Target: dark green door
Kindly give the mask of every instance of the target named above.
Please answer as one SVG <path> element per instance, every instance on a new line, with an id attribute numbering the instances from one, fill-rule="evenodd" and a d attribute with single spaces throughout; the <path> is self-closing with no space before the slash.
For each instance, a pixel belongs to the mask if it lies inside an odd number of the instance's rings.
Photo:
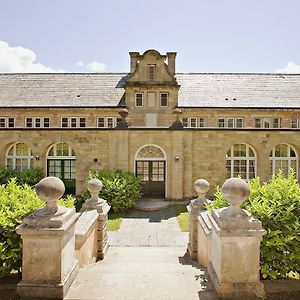
<path id="1" fill-rule="evenodd" d="M 76 193 L 76 160 L 66 159 L 48 159 L 47 164 L 47 176 L 54 176 L 59 178 L 64 182 L 65 186 L 65 194 L 71 194 L 75 195 Z"/>
<path id="2" fill-rule="evenodd" d="M 141 179 L 141 183 L 143 196 L 160 196 L 165 197 L 165 176 L 166 178 L 165 169 L 166 161 L 136 161 L 136 176 L 139 176 Z"/>

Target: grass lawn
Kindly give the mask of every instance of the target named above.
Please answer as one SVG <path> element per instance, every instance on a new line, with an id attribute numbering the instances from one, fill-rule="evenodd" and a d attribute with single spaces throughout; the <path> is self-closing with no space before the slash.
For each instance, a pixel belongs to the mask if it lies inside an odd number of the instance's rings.
<path id="1" fill-rule="evenodd" d="M 189 215 L 187 211 L 187 209 L 185 205 L 178 205 L 176 206 L 177 214 L 177 220 L 179 224 L 180 228 L 182 232 L 188 232 L 189 230 Z"/>
<path id="2" fill-rule="evenodd" d="M 125 213 L 119 213 L 109 212 L 108 216 L 108 220 L 107 229 L 109 231 L 118 231 L 120 227 L 124 214 Z"/>

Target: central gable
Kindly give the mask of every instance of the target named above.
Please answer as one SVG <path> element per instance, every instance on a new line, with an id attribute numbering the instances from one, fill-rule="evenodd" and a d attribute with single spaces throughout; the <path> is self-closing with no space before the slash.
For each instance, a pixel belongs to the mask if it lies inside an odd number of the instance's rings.
<path id="1" fill-rule="evenodd" d="M 175 59 L 176 53 L 170 52 L 165 55 L 161 55 L 158 51 L 154 50 L 148 50 L 141 55 L 137 52 L 130 52 L 131 62 L 131 73 L 127 81 L 126 85 L 160 85 L 164 84 L 171 85 L 178 85 L 175 76 Z M 168 64 L 165 63 L 168 58 Z"/>

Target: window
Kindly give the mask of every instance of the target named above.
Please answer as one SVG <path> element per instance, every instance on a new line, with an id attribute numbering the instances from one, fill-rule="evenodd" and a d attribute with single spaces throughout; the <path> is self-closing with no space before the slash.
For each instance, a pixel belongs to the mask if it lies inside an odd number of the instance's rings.
<path id="1" fill-rule="evenodd" d="M 235 120 L 235 124 L 236 128 L 243 128 L 244 127 L 243 124 L 243 118 L 236 118 Z"/>
<path id="2" fill-rule="evenodd" d="M 226 164 L 227 178 L 235 177 L 240 176 L 244 179 L 250 179 L 256 177 L 256 158 L 255 154 L 253 150 L 249 145 L 245 144 L 234 144 L 228 151 L 226 157 Z"/>
<path id="3" fill-rule="evenodd" d="M 9 149 L 6 156 L 6 168 L 9 169 L 16 169 L 20 171 L 31 168 L 33 158 L 31 150 L 26 144 L 22 143 L 17 143 L 13 145 L 9 148 Z"/>
<path id="4" fill-rule="evenodd" d="M 39 117 L 34 117 L 36 118 L 30 117 L 26 117 L 25 120 L 25 127 L 30 128 L 34 127 L 37 128 L 46 127 L 50 127 L 50 118 L 48 117 L 43 118 Z"/>
<path id="5" fill-rule="evenodd" d="M 135 106 L 138 107 L 143 107 L 143 93 L 136 93 L 135 96 Z"/>
<path id="6" fill-rule="evenodd" d="M 79 119 L 80 121 L 79 125 L 82 129 L 82 127 L 86 127 L 86 118 L 81 118 Z"/>
<path id="7" fill-rule="evenodd" d="M 273 128 L 281 128 L 281 122 L 280 118 L 274 118 L 273 121 Z"/>
<path id="8" fill-rule="evenodd" d="M 206 121 L 206 119 L 204 118 L 191 117 L 189 118 L 182 118 L 182 121 L 183 127 L 189 127 L 193 128 L 200 127 L 205 127 Z"/>
<path id="9" fill-rule="evenodd" d="M 161 93 L 160 96 L 160 106 L 163 107 L 168 107 L 168 93 Z"/>
<path id="10" fill-rule="evenodd" d="M 102 128 L 112 128 L 116 127 L 119 122 L 122 121 L 122 118 L 110 117 L 98 117 L 97 120 L 97 127 Z"/>
<path id="11" fill-rule="evenodd" d="M 295 171 L 297 175 L 298 171 L 298 159 L 296 153 L 296 152 L 290 145 L 286 144 L 280 144 L 276 146 L 275 146 L 273 150 L 271 152 L 269 158 L 270 158 L 271 170 L 271 174 L 275 174 L 279 171 L 277 170 L 282 170 L 283 174 L 286 176 L 288 176 L 289 171 L 292 167 Z"/>
<path id="12" fill-rule="evenodd" d="M 156 65 L 148 65 L 149 76 L 149 80 L 154 80 L 155 78 L 155 69 Z"/>
<path id="13" fill-rule="evenodd" d="M 6 118 L 2 118 L 1 116 L 0 121 L 0 128 L 5 128 L 6 126 Z"/>
<path id="14" fill-rule="evenodd" d="M 61 127 L 68 127 L 69 121 L 68 123 L 68 118 L 63 117 L 61 120 Z"/>
<path id="15" fill-rule="evenodd" d="M 280 128 L 281 126 L 280 118 L 276 118 L 272 119 L 272 118 L 267 117 L 265 118 L 255 118 L 255 128 Z"/>
<path id="16" fill-rule="evenodd" d="M 223 118 L 219 118 L 218 121 L 218 127 L 220 128 L 224 128 L 225 126 L 225 119 Z"/>
<path id="17" fill-rule="evenodd" d="M 73 128 L 77 126 L 77 118 L 71 118 L 71 127 L 73 127 Z"/>
<path id="18" fill-rule="evenodd" d="M 293 118 L 291 122 L 291 127 L 294 128 L 299 128 L 300 127 L 299 124 L 299 119 L 295 118 Z"/>
<path id="19" fill-rule="evenodd" d="M 227 127 L 230 128 L 234 128 L 234 119 L 232 118 L 228 118 L 227 121 Z"/>
<path id="20" fill-rule="evenodd" d="M 8 127 L 11 128 L 15 126 L 15 119 L 13 118 L 8 118 Z"/>

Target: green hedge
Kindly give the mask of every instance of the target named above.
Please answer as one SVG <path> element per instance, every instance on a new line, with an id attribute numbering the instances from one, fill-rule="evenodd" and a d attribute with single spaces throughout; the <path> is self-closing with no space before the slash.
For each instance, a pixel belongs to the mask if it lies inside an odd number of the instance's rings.
<path id="1" fill-rule="evenodd" d="M 17 226 L 22 223 L 25 216 L 44 206 L 44 202 L 37 197 L 35 190 L 28 185 L 18 185 L 16 179 L 12 179 L 5 185 L 0 185 L 0 279 L 13 273 L 20 273 L 22 264 L 22 245 L 20 236 L 15 231 Z M 70 197 L 58 201 L 59 205 L 70 207 L 74 207 L 74 199 Z"/>
<path id="2" fill-rule="evenodd" d="M 251 192 L 249 198 L 243 203 L 243 207 L 249 211 L 261 221 L 264 229 L 268 232 L 263 237 L 261 245 L 261 274 L 262 278 L 271 280 L 290 277 L 295 278 L 299 278 L 300 262 L 300 187 L 295 178 L 295 172 L 291 171 L 287 179 L 280 170 L 277 175 L 272 177 L 269 182 L 261 184 L 259 177 L 248 181 Z M 228 202 L 224 198 L 218 186 L 217 188 L 214 201 L 206 207 L 210 209 L 228 206 Z"/>
<path id="3" fill-rule="evenodd" d="M 22 171 L 7 169 L 3 167 L 0 167 L 0 184 L 5 184 L 12 178 L 16 178 L 16 182 L 20 184 L 27 184 L 31 186 L 32 186 L 38 183 L 44 176 L 43 172 L 42 170 L 38 168 L 34 168 L 28 169 Z"/>
<path id="4" fill-rule="evenodd" d="M 114 170 L 110 171 L 106 170 L 96 171 L 90 172 L 86 179 L 86 183 L 93 178 L 97 178 L 101 180 L 103 184 L 103 187 L 100 193 L 100 197 L 106 200 L 111 207 L 114 212 L 123 212 L 134 205 L 136 200 L 138 200 L 141 196 L 140 179 L 132 173 L 119 170 Z M 90 195 L 88 191 L 85 191 L 82 195 L 84 199 L 89 199 Z"/>

